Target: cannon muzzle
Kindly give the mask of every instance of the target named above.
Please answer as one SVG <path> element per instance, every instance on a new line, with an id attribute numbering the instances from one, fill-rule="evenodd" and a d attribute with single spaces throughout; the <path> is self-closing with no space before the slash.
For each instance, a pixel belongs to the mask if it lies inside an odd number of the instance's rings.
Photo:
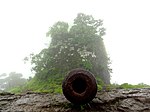
<path id="1" fill-rule="evenodd" d="M 95 96 L 97 92 L 97 85 L 96 80 L 93 74 L 90 72 L 86 70 L 78 68 L 79 69 L 75 69 L 71 71 L 70 71 L 64 80 L 62 86 L 63 93 L 67 100 L 69 100 L 71 103 L 79 105 L 81 104 L 85 104 L 91 101 Z"/>

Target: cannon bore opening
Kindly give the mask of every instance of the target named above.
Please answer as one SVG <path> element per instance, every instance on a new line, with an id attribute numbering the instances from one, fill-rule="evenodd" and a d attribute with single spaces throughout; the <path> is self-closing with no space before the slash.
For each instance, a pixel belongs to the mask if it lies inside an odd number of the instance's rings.
<path id="1" fill-rule="evenodd" d="M 71 103 L 79 105 L 81 104 L 85 104 L 91 101 L 95 96 L 97 92 L 97 86 L 96 81 L 94 75 L 90 72 L 81 68 L 76 68 L 78 69 L 74 69 L 70 71 L 64 80 L 62 86 L 63 93 L 67 100 L 69 100 Z"/>
<path id="2" fill-rule="evenodd" d="M 76 78 L 72 83 L 72 87 L 75 92 L 80 94 L 84 92 L 85 91 L 87 86 L 86 81 L 82 78 Z"/>

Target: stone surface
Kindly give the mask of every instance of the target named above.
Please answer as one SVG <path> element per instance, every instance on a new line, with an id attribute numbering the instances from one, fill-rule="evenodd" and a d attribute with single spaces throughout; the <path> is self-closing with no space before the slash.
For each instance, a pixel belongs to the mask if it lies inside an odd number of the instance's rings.
<path id="1" fill-rule="evenodd" d="M 150 88 L 146 88 L 144 89 L 132 89 L 128 90 L 122 89 L 117 89 L 109 91 L 99 91 L 94 99 L 89 103 L 88 104 L 79 106 L 71 104 L 63 95 L 57 94 L 37 93 L 32 92 L 21 94 L 16 95 L 8 93 L 2 94 L 1 92 L 0 97 L 0 112 L 48 112 L 76 112 L 80 111 L 89 112 L 150 112 Z"/>

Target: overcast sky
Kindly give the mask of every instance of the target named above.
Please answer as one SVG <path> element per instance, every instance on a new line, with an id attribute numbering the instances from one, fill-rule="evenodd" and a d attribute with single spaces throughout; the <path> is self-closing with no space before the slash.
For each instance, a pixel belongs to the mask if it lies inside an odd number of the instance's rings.
<path id="1" fill-rule="evenodd" d="M 108 54 L 111 59 L 112 63 L 111 67 L 113 70 L 111 81 L 113 83 L 119 83 L 119 84 L 127 82 L 133 84 L 142 83 L 150 84 L 149 78 L 150 72 L 149 66 L 150 60 L 150 43 L 149 45 L 150 37 L 150 0 L 54 0 L 5 0 L 1 0 L 0 3 L 0 74 L 4 73 L 8 73 L 14 71 L 22 73 L 26 78 L 34 75 L 30 72 L 30 68 L 29 64 L 24 65 L 23 58 L 33 52 L 37 53 L 47 45 L 45 45 L 49 40 L 46 36 L 46 32 L 48 31 L 49 27 L 59 20 L 64 21 L 71 23 L 76 16 L 80 12 L 87 14 L 93 15 L 94 18 L 98 19 L 102 19 L 104 22 L 104 26 L 106 29 L 106 35 L 102 38 L 104 38 L 105 46 Z"/>

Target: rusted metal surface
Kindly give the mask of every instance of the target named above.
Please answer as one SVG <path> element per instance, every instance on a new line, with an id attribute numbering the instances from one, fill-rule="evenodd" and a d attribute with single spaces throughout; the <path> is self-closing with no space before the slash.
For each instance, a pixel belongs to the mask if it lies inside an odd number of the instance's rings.
<path id="1" fill-rule="evenodd" d="M 75 104 L 85 104 L 91 101 L 95 96 L 97 92 L 97 85 L 96 80 L 92 73 L 86 70 L 78 68 L 79 69 L 75 69 L 69 72 L 67 76 L 64 80 L 62 86 L 63 93 L 66 98 L 66 99 Z"/>

